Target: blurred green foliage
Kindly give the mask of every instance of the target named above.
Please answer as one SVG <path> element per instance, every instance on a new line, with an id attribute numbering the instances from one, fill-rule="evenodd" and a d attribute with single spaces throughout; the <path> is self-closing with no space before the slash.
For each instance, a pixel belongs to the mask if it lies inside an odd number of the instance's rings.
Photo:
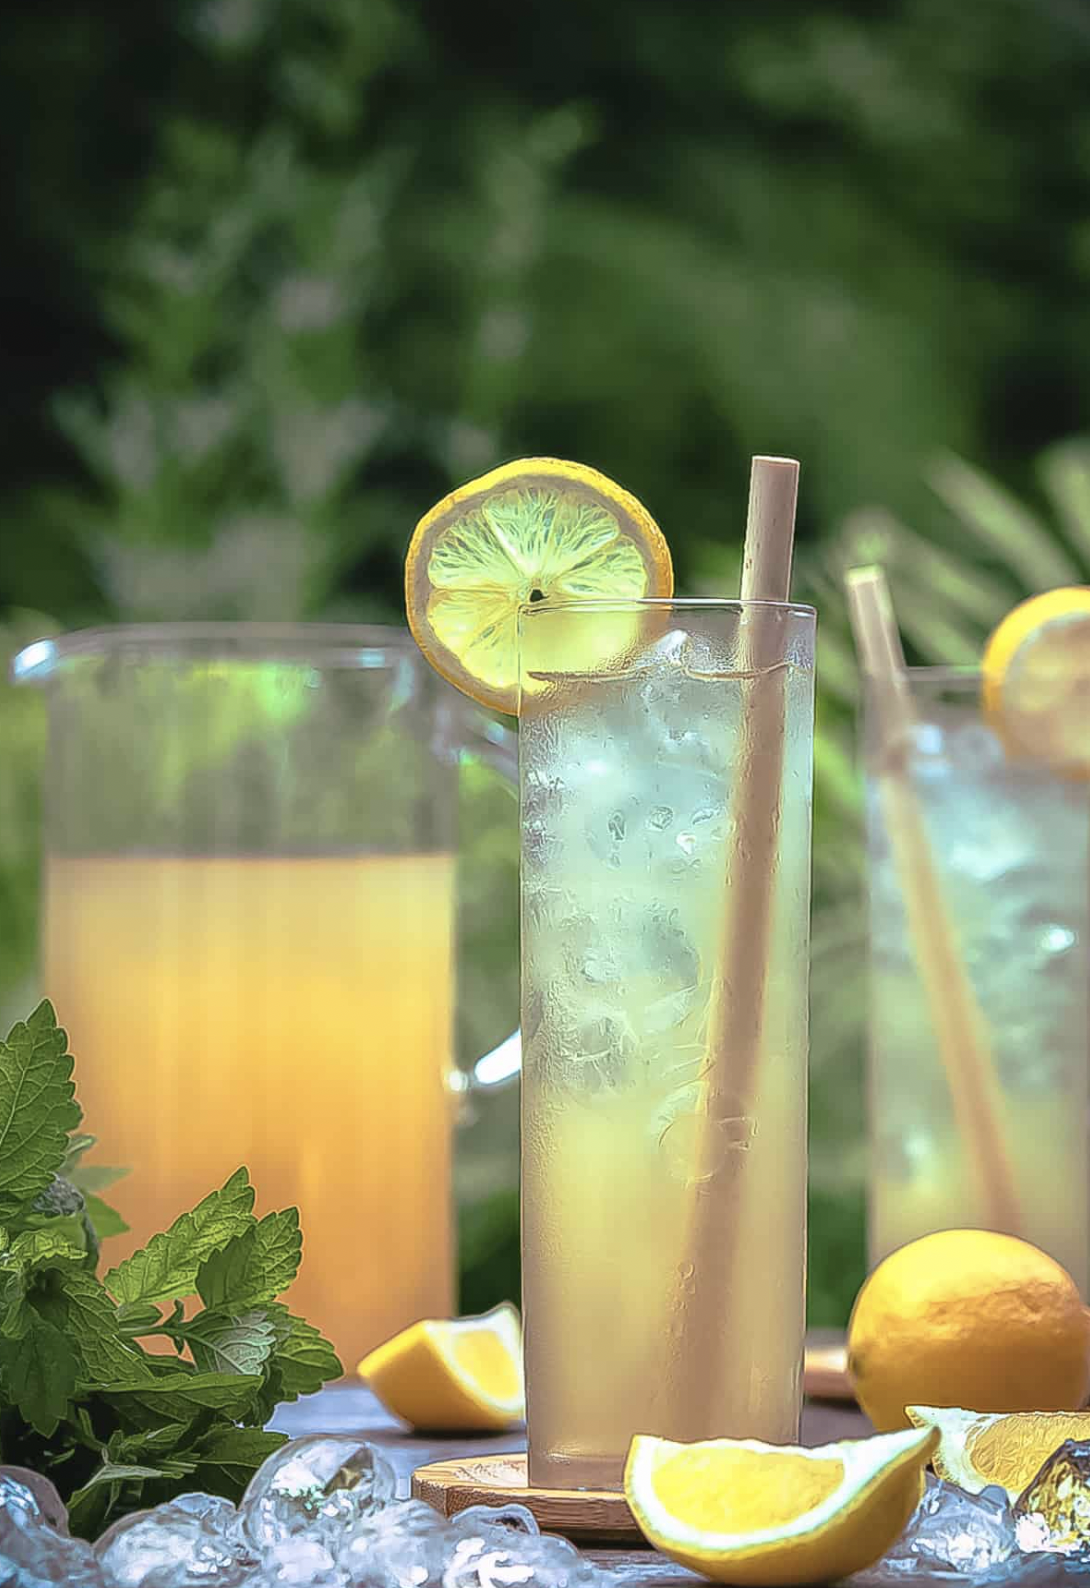
<path id="1" fill-rule="evenodd" d="M 815 849 L 812 1317 L 840 1321 L 862 1269 L 861 864 L 851 743 L 856 675 L 838 587 L 846 563 L 880 556 L 889 566 L 908 643 L 918 659 L 961 660 L 1016 597 L 1090 567 L 1090 477 L 1082 445 L 1040 449 L 1084 428 L 1090 393 L 1090 18 L 1073 1 L 785 0 L 779 5 L 589 0 L 477 0 L 160 0 L 121 30 L 109 14 L 63 0 L 9 20 L 0 101 L 23 153 L 5 186 L 10 368 L 0 386 L 0 640 L 5 648 L 51 627 L 139 617 L 400 618 L 399 563 L 416 517 L 453 484 L 520 452 L 573 455 L 608 471 L 647 501 L 671 540 L 681 589 L 734 590 L 749 453 L 792 452 L 804 460 L 797 589 L 822 609 Z M 462 1060 L 501 1038 L 513 1007 L 514 818 L 496 779 L 466 767 Z M 10 991 L 32 966 L 39 708 L 0 690 L 0 986 Z M 515 1285 L 510 1191 L 468 1175 L 465 1294 L 481 1304 Z"/>

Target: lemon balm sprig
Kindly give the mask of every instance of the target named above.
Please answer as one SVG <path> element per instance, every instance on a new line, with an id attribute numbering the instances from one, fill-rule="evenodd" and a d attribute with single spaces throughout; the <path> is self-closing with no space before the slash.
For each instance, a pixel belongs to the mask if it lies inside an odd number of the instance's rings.
<path id="1" fill-rule="evenodd" d="M 245 1168 L 100 1278 L 96 1272 L 99 1238 L 124 1227 L 115 1213 L 79 1186 L 106 1183 L 80 1163 L 93 1138 L 76 1133 L 82 1119 L 72 1080 L 73 1060 L 51 1004 L 44 1002 L 0 1042 L 0 1432 L 4 1461 L 42 1471 L 55 1482 L 67 1505 L 72 1532 L 92 1538 L 119 1515 L 200 1487 L 234 1498 L 285 1436 L 264 1429 L 278 1403 L 318 1389 L 342 1371 L 336 1355 L 317 1330 L 276 1299 L 294 1277 L 302 1254 L 298 1215 L 294 1208 L 255 1217 L 253 1188 Z M 176 1354 L 150 1354 L 140 1342 L 153 1335 L 169 1341 Z M 199 1296 L 199 1311 L 183 1305 Z"/>

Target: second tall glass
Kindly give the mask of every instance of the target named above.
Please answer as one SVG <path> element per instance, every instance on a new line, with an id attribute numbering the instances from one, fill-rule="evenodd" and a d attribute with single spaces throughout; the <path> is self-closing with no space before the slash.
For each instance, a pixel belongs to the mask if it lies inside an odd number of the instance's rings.
<path id="1" fill-rule="evenodd" d="M 585 602 L 524 612 L 522 636 L 523 1248 L 530 1481 L 550 1487 L 618 1486 L 630 1438 L 636 1431 L 683 1439 L 741 1435 L 788 1442 L 797 1435 L 804 1308 L 807 986 L 814 613 L 806 607 L 718 602 Z M 759 829 L 768 841 L 755 851 L 746 834 Z M 602 664 L 604 634 L 615 659 Z"/>
<path id="2" fill-rule="evenodd" d="M 1011 752 L 982 717 L 978 673 L 936 668 L 909 671 L 916 720 L 905 768 L 920 807 L 952 926 L 978 1007 L 996 1114 L 989 1127 L 1009 1168 L 1018 1211 L 1016 1233 L 1045 1249 L 1067 1267 L 1086 1296 L 1090 1255 L 1090 1162 L 1088 1158 L 1088 1087 L 1090 1083 L 1090 808 L 1085 785 Z M 880 724 L 869 699 L 864 725 L 868 747 L 868 843 L 870 903 L 870 1127 L 869 1244 L 872 1263 L 909 1241 L 945 1227 L 996 1227 L 975 1174 L 968 1132 L 974 1121 L 958 1120 L 913 937 L 883 796 Z"/>

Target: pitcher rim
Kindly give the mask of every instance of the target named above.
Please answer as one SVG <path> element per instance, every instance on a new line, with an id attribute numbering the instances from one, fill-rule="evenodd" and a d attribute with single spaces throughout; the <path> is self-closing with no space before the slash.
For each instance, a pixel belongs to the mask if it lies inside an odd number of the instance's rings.
<path id="1" fill-rule="evenodd" d="M 104 656 L 133 649 L 151 656 L 235 660 L 295 660 L 303 656 L 316 662 L 336 660 L 343 666 L 363 668 L 382 664 L 377 651 L 418 651 L 408 629 L 392 625 L 309 622 L 256 622 L 212 621 L 121 624 L 79 629 L 33 640 L 13 657 L 9 673 L 14 683 L 46 682 L 59 663 L 74 658 Z"/>

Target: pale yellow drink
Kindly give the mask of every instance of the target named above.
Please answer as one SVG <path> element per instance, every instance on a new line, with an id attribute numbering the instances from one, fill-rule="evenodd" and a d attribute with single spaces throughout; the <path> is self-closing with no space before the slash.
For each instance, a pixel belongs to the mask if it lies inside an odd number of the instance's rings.
<path id="1" fill-rule="evenodd" d="M 531 1483 L 555 1487 L 618 1486 L 631 1437 L 640 1432 L 688 1441 L 724 1435 L 787 1443 L 797 1438 L 804 1308 L 808 894 L 813 614 L 782 608 L 783 759 L 769 792 L 779 807 L 778 842 L 768 881 L 771 905 L 758 1064 L 710 1051 L 717 999 L 756 994 L 723 985 L 723 941 L 748 675 L 739 665 L 737 604 L 680 602 L 662 612 L 652 644 L 626 652 L 615 669 L 536 676 L 521 702 L 523 1007 L 522 1183 L 523 1283 Z M 700 1224 L 720 1243 L 725 1261 L 701 1270 Z M 595 621 L 572 607 L 564 614 L 571 627 Z M 707 1096 L 710 1076 L 725 1077 L 723 1094 Z M 544 608 L 523 625 L 553 622 Z"/>
<path id="2" fill-rule="evenodd" d="M 996 1076 L 997 1124 L 1013 1174 L 1020 1219 L 1012 1232 L 1041 1247 L 1065 1266 L 1086 1296 L 1090 1275 L 1090 1146 L 1088 1136 L 1090 1014 L 1088 852 L 1090 821 L 1085 786 L 1036 762 L 1013 757 L 981 717 L 977 675 L 924 668 L 909 673 L 916 720 L 905 766 L 920 807 L 957 942 L 985 1025 Z M 903 889 L 889 836 L 878 768 L 868 779 L 868 849 L 870 908 L 870 1103 L 869 1253 L 872 1266 L 896 1248 L 931 1232 L 954 1227 L 1005 1227 L 991 1215 L 973 1172 L 973 1161 L 958 1123 L 911 934 Z"/>
<path id="3" fill-rule="evenodd" d="M 450 1315 L 454 1302 L 450 1183 L 453 860 L 445 854 L 271 858 L 49 858 L 46 871 L 45 986 L 69 1034 L 87 1126 L 98 1137 L 96 1161 L 132 1165 L 133 1173 L 109 1192 L 133 1231 L 108 1243 L 105 1256 L 114 1263 L 246 1163 L 259 1194 L 258 1212 L 298 1204 L 304 1236 L 304 1263 L 288 1301 L 330 1337 L 346 1365 L 418 1317 Z"/>

